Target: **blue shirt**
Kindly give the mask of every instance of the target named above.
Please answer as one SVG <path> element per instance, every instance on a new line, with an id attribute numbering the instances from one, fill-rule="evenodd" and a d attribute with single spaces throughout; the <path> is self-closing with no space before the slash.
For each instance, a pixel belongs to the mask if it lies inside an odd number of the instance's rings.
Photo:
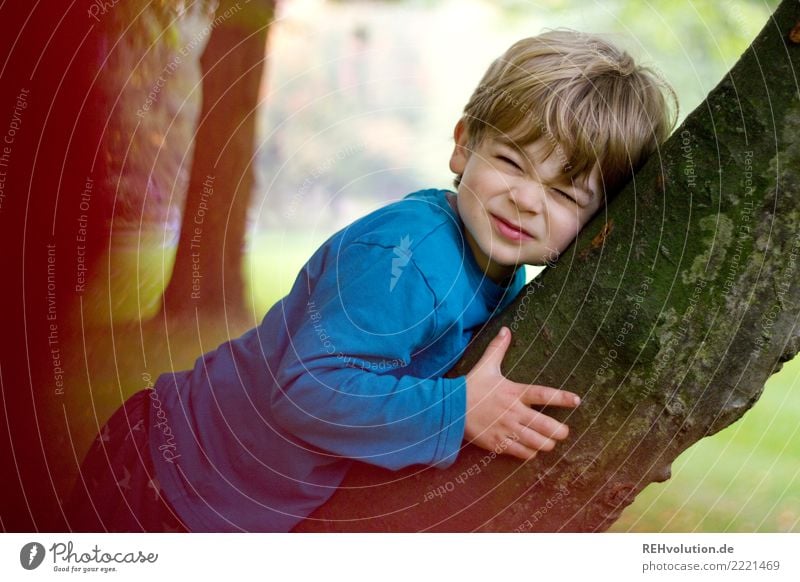
<path id="1" fill-rule="evenodd" d="M 193 531 L 288 531 L 332 495 L 354 459 L 394 470 L 416 464 L 446 467 L 454 463 L 463 439 L 466 404 L 465 377 L 442 378 L 459 359 L 476 330 L 511 301 L 524 286 L 524 268 L 518 268 L 509 286 L 497 285 L 482 273 L 463 236 L 463 225 L 441 190 L 426 190 L 409 195 L 358 220 L 329 238 L 300 271 L 290 293 L 270 309 L 258 327 L 200 357 L 192 370 L 160 375 L 151 396 L 151 452 L 162 491 L 185 524 Z"/>

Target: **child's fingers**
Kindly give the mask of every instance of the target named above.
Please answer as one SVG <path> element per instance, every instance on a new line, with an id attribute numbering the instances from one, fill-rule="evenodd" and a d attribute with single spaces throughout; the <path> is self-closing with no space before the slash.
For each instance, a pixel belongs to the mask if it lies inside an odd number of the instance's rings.
<path id="1" fill-rule="evenodd" d="M 532 428 L 521 427 L 517 432 L 520 443 L 529 449 L 540 451 L 550 451 L 554 449 L 557 444 L 555 440 L 548 438 Z"/>
<path id="2" fill-rule="evenodd" d="M 526 417 L 521 424 L 535 431 L 544 437 L 551 439 L 562 440 L 566 438 L 569 434 L 569 427 L 566 425 L 538 411 L 528 409 Z"/>
<path id="3" fill-rule="evenodd" d="M 557 406 L 574 408 L 580 404 L 580 398 L 574 393 L 545 386 L 533 385 L 522 385 L 526 387 L 521 397 L 522 402 L 529 405 Z"/>
<path id="4" fill-rule="evenodd" d="M 504 441 L 505 447 L 502 452 L 509 455 L 516 457 L 522 460 L 529 460 L 535 458 L 537 454 L 538 450 L 531 449 L 522 444 L 517 440 L 508 439 L 507 441 Z"/>

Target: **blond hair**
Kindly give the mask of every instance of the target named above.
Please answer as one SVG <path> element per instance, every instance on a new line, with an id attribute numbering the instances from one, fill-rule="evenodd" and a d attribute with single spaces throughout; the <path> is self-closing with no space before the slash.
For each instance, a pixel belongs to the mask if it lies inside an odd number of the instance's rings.
<path id="1" fill-rule="evenodd" d="M 678 109 L 677 98 L 672 87 L 651 69 L 636 64 L 631 56 L 597 36 L 561 29 L 518 41 L 490 66 L 464 109 L 463 119 L 468 138 L 468 147 L 474 148 L 486 137 L 496 137 L 524 146 L 544 136 L 549 144 L 548 155 L 559 149 L 565 174 L 570 178 L 584 174 L 598 164 L 606 197 L 620 188 L 668 136 L 674 126 Z"/>

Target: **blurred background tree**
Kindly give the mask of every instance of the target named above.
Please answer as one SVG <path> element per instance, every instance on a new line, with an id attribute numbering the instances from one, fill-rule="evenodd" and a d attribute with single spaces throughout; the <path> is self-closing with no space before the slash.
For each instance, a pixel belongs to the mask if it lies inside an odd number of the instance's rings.
<path id="1" fill-rule="evenodd" d="M 242 268 L 246 219 L 254 187 L 252 156 L 255 147 L 256 119 L 264 67 L 267 32 L 274 13 L 274 2 L 270 0 L 255 0 L 242 4 L 237 0 L 220 0 L 208 28 L 213 28 L 200 59 L 202 82 L 202 107 L 193 138 L 194 144 L 189 181 L 171 277 L 162 299 L 162 313 L 169 318 L 193 318 L 200 312 L 206 317 L 230 317 L 241 319 L 244 315 L 244 294 Z"/>

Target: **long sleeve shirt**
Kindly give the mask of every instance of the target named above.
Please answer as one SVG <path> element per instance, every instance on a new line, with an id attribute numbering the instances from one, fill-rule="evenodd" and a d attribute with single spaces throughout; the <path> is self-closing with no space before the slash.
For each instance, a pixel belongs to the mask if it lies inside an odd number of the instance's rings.
<path id="1" fill-rule="evenodd" d="M 518 268 L 508 286 L 497 285 L 480 270 L 464 238 L 463 225 L 442 190 L 426 190 L 409 195 L 358 220 L 328 239 L 302 268 L 289 294 L 270 309 L 259 326 L 198 358 L 193 369 L 159 376 L 152 397 L 151 452 L 162 491 L 186 525 L 193 531 L 288 531 L 330 497 L 355 459 L 394 470 L 416 464 L 446 467 L 455 461 L 463 439 L 466 403 L 466 377 L 442 377 L 457 362 L 477 329 L 512 300 L 524 285 L 524 268 Z"/>

